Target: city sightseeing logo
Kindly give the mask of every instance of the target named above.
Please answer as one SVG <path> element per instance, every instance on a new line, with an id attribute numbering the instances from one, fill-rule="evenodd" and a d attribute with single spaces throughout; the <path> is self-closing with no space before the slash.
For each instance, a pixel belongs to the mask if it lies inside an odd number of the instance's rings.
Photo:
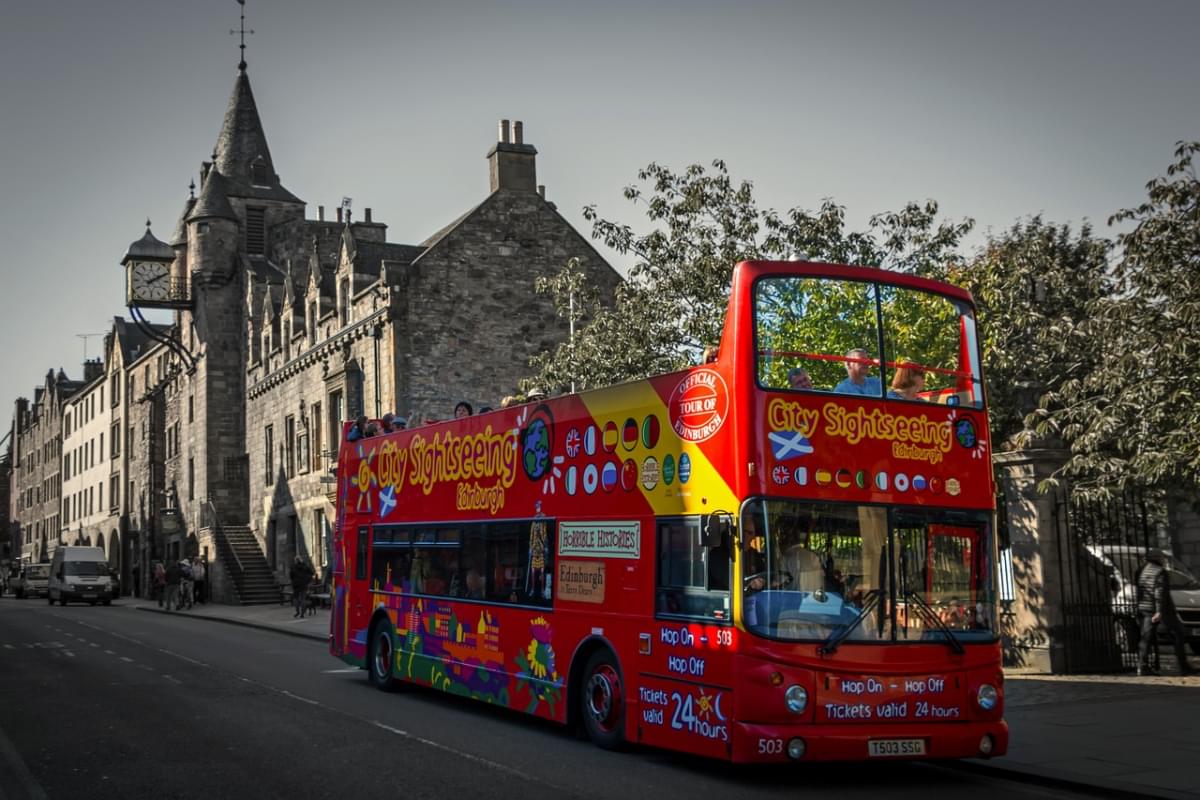
<path id="1" fill-rule="evenodd" d="M 681 439 L 691 442 L 702 442 L 716 434 L 723 425 L 728 413 L 729 393 L 723 378 L 716 372 L 710 369 L 699 369 L 691 372 L 680 381 L 672 392 L 668 404 L 670 423 L 674 431 Z"/>

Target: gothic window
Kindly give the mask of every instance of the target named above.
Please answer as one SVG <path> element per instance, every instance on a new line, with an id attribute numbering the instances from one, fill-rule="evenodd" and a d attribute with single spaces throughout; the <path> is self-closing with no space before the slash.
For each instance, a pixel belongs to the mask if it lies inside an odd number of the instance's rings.
<path id="1" fill-rule="evenodd" d="M 265 485 L 269 486 L 273 485 L 274 479 L 274 470 L 273 429 L 273 425 L 266 425 L 264 431 L 265 476 Z"/>
<path id="2" fill-rule="evenodd" d="M 294 477 L 296 469 L 295 453 L 296 441 L 296 428 L 294 415 L 285 417 L 285 462 L 286 474 L 288 478 Z"/>
<path id="3" fill-rule="evenodd" d="M 265 209 L 260 208 L 246 207 L 246 252 L 250 255 L 264 255 L 266 250 L 265 233 Z"/>
<path id="4" fill-rule="evenodd" d="M 340 282 L 338 299 L 339 307 L 339 324 L 344 328 L 349 322 L 350 288 L 350 282 L 347 277 Z"/>

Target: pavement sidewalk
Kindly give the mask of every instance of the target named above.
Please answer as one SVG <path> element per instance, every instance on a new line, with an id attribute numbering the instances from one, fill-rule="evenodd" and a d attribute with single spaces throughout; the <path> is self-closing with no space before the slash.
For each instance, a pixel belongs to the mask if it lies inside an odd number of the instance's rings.
<path id="1" fill-rule="evenodd" d="M 1136 677 L 1127 675 L 1061 676 L 1021 674 L 1006 677 L 1006 718 L 1010 727 L 1010 751 L 1002 758 L 961 762 L 960 767 L 1032 782 L 1063 785 L 1097 795 L 1200 800 L 1200 677 Z M 169 612 L 148 601 L 133 601 L 139 610 L 219 621 L 328 641 L 330 609 L 318 609 L 315 615 L 296 618 L 290 605 L 231 606 L 223 605 L 196 605 L 192 610 Z"/>

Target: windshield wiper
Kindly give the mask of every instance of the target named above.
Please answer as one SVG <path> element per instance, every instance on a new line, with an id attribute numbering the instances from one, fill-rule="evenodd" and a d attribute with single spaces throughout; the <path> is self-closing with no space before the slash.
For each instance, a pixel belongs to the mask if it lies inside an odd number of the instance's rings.
<path id="1" fill-rule="evenodd" d="M 852 632 L 856 630 L 869 613 L 879 604 L 882 590 L 872 589 L 865 595 L 862 609 L 854 621 L 841 630 L 830 635 L 817 649 L 818 655 L 825 655 L 835 653 L 838 647 Z"/>
<path id="2" fill-rule="evenodd" d="M 946 636 L 945 642 L 950 645 L 955 652 L 960 655 L 964 653 L 964 648 L 952 631 L 937 615 L 929 605 L 915 591 L 907 590 L 904 595 L 906 601 L 915 601 L 916 607 L 923 618 L 930 622 Z"/>

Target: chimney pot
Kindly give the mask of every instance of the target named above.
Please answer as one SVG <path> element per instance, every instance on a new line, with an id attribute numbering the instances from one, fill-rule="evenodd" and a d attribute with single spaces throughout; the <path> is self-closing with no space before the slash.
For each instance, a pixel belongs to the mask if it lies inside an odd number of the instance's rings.
<path id="1" fill-rule="evenodd" d="M 505 119 L 501 119 L 499 123 L 499 141 L 502 143 L 509 143 L 509 120 Z"/>
<path id="2" fill-rule="evenodd" d="M 545 200 L 545 185 L 538 185 L 537 191 L 542 200 Z"/>
<path id="3" fill-rule="evenodd" d="M 365 222 L 370 223 L 372 222 L 372 209 L 369 207 L 365 207 Z"/>
<path id="4" fill-rule="evenodd" d="M 325 221 L 325 207 L 322 205 L 318 205 L 318 218 L 321 222 Z"/>
<path id="5" fill-rule="evenodd" d="M 518 120 L 513 123 L 513 128 L 514 144 L 523 144 L 523 122 Z"/>
<path id="6" fill-rule="evenodd" d="M 343 207 L 339 206 L 336 213 L 336 221 L 341 224 L 343 220 Z"/>

